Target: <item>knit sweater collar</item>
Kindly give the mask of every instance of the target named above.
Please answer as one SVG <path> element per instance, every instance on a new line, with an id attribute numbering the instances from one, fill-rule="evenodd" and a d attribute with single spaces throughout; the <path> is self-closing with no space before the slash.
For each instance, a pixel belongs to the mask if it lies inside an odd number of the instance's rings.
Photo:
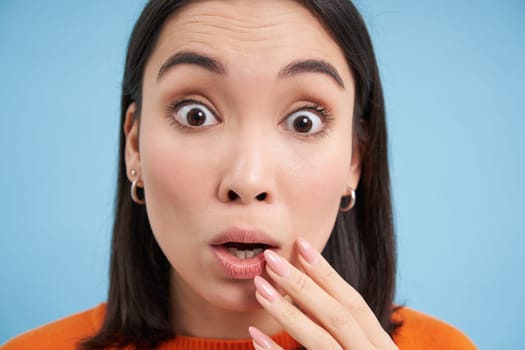
<path id="1" fill-rule="evenodd" d="M 201 338 L 188 336 L 178 336 L 173 339 L 165 342 L 157 350 L 180 350 L 182 349 L 189 350 L 253 350 L 253 344 L 251 339 L 228 340 L 224 339 Z M 285 332 L 282 332 L 272 336 L 272 339 L 284 349 L 298 349 L 301 345 Z"/>

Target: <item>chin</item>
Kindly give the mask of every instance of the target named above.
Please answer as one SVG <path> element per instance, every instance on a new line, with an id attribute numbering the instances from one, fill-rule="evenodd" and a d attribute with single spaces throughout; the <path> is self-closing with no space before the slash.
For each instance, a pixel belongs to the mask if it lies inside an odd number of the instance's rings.
<path id="1" fill-rule="evenodd" d="M 217 288 L 214 295 L 210 297 L 209 302 L 224 310 L 236 312 L 251 312 L 262 309 L 262 307 L 255 298 L 255 287 L 253 286 L 253 282 L 251 279 L 241 283 L 234 283 L 234 285 L 230 285 L 225 288 Z"/>
<path id="2" fill-rule="evenodd" d="M 221 301 L 220 307 L 224 309 L 225 310 L 235 312 L 253 312 L 262 309 L 262 307 L 253 296 L 252 300 L 248 300 L 238 301 L 240 300 L 232 301 Z"/>

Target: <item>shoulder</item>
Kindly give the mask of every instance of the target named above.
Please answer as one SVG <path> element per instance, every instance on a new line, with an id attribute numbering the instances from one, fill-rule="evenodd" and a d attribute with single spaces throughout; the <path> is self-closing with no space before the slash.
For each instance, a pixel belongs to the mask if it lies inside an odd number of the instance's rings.
<path id="1" fill-rule="evenodd" d="M 96 307 L 67 317 L 19 335 L 0 346 L 0 350 L 38 349 L 46 350 L 51 349 L 58 350 L 75 349 L 78 341 L 97 332 L 103 322 L 105 311 L 105 304 L 101 304 Z"/>
<path id="2" fill-rule="evenodd" d="M 460 350 L 473 350 L 478 349 L 466 335 L 456 328 L 438 319 L 406 307 L 402 307 L 393 313 L 394 321 L 401 321 L 402 325 L 394 334 L 394 340 L 400 350 L 423 349 Z"/>

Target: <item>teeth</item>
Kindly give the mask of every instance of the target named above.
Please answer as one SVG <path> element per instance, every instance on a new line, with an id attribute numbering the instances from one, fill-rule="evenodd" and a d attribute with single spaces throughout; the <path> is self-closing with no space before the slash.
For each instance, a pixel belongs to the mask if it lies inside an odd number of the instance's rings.
<path id="1" fill-rule="evenodd" d="M 248 259 L 253 257 L 261 253 L 262 253 L 263 249 L 262 248 L 258 248 L 251 250 L 242 250 L 235 248 L 231 247 L 227 249 L 230 253 L 240 259 Z"/>
<path id="2" fill-rule="evenodd" d="M 262 248 L 258 248 L 253 250 L 254 256 L 259 254 L 263 252 L 263 249 Z"/>

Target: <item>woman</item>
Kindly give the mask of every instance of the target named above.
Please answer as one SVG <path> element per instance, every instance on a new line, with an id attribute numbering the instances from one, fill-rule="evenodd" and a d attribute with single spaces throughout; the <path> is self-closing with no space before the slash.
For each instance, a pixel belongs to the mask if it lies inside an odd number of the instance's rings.
<path id="1" fill-rule="evenodd" d="M 391 211 L 384 104 L 379 76 L 370 39 L 360 15 L 350 1 L 180 1 L 152 0 L 146 6 L 130 38 L 123 81 L 121 122 L 122 127 L 116 216 L 113 235 L 109 294 L 107 303 L 23 335 L 6 344 L 5 349 L 39 348 L 66 349 L 142 348 L 147 349 L 296 349 L 417 349 L 474 349 L 470 341 L 453 327 L 404 307 L 394 309 L 395 249 Z"/>

